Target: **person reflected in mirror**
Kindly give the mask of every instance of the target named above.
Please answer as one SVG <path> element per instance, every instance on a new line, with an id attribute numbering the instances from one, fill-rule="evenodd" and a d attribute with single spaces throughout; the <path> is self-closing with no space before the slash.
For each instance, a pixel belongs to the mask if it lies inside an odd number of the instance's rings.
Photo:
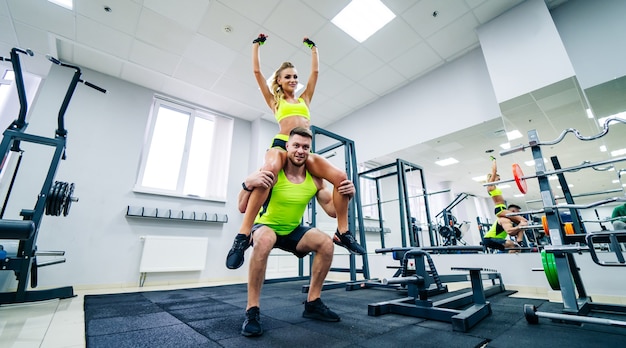
<path id="1" fill-rule="evenodd" d="M 492 199 L 495 206 L 494 211 L 497 218 L 503 217 L 507 217 L 507 214 L 514 213 L 507 209 L 506 202 L 503 196 L 502 190 L 495 185 L 487 185 L 487 191 Z M 490 156 L 491 162 L 492 160 L 491 172 L 487 174 L 487 183 L 494 183 L 500 180 L 500 176 L 497 171 L 497 163 L 495 157 Z M 520 215 L 509 215 L 508 218 L 515 222 L 517 224 L 523 224 L 527 225 L 528 223 L 527 219 Z"/>
<path id="2" fill-rule="evenodd" d="M 612 220 L 612 224 L 615 230 L 626 230 L 626 203 L 615 207 L 612 212 L 611 218 Z"/>
<path id="3" fill-rule="evenodd" d="M 509 253 L 519 252 L 519 247 L 528 247 L 524 239 L 524 231 L 521 227 L 525 224 L 519 224 L 513 221 L 510 217 L 502 216 L 503 217 L 498 217 L 487 233 L 483 237 L 483 241 L 485 247 L 502 251 L 510 248 Z M 511 203 L 506 210 L 512 212 L 520 212 L 521 208 L 517 205 Z"/>

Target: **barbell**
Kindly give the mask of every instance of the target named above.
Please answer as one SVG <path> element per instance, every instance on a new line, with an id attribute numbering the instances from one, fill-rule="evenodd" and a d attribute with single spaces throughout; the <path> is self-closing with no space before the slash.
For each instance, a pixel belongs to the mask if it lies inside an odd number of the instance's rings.
<path id="1" fill-rule="evenodd" d="M 576 166 L 549 171 L 546 171 L 540 174 L 525 176 L 519 164 L 515 163 L 512 165 L 513 179 L 495 181 L 484 183 L 483 186 L 490 186 L 504 183 L 515 182 L 520 192 L 526 195 L 527 191 L 527 185 L 526 180 L 529 179 L 559 174 L 567 172 L 578 171 L 578 170 L 622 161 L 626 161 L 626 157 L 621 157 L 597 162 L 586 162 Z"/>

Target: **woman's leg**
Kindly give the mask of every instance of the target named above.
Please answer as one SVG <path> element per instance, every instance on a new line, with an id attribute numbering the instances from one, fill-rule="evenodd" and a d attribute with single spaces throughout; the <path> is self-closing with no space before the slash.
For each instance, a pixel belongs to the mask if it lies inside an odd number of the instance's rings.
<path id="1" fill-rule="evenodd" d="M 338 231 L 342 234 L 348 231 L 348 206 L 350 197 L 339 194 L 337 189 L 343 181 L 347 179 L 347 174 L 336 167 L 325 158 L 316 154 L 310 154 L 306 163 L 307 170 L 314 176 L 325 179 L 331 183 L 334 187 L 333 192 L 333 202 L 337 215 L 337 219 Z"/>
<path id="2" fill-rule="evenodd" d="M 337 216 L 337 232 L 333 238 L 335 243 L 346 248 L 350 251 L 357 254 L 363 254 L 367 251 L 357 243 L 353 235 L 349 230 L 348 215 L 348 209 L 350 197 L 343 195 L 338 192 L 338 188 L 343 181 L 347 180 L 347 174 L 336 167 L 325 158 L 316 154 L 310 154 L 307 160 L 306 165 L 307 170 L 313 175 L 317 177 L 322 178 L 328 181 L 334 186 L 333 191 L 333 202 Z"/>
<path id="3" fill-rule="evenodd" d="M 241 226 L 240 227 L 239 233 L 249 236 L 256 217 L 258 213 L 269 194 L 270 188 L 259 188 L 257 187 L 251 192 Z M 277 179 L 278 172 L 283 168 L 286 157 L 286 152 L 277 148 L 270 148 L 265 155 L 265 162 L 261 170 L 264 171 L 271 171 L 274 175 Z"/>
<path id="4" fill-rule="evenodd" d="M 226 266 L 230 269 L 237 269 L 244 263 L 244 253 L 250 245 L 250 234 L 256 217 L 258 213 L 268 196 L 271 188 L 261 188 L 257 187 L 250 194 L 240 229 L 226 258 Z M 270 171 L 274 174 L 275 179 L 278 173 L 283 166 L 286 158 L 286 152 L 278 148 L 271 148 L 266 153 L 265 158 L 265 162 L 261 170 Z"/>

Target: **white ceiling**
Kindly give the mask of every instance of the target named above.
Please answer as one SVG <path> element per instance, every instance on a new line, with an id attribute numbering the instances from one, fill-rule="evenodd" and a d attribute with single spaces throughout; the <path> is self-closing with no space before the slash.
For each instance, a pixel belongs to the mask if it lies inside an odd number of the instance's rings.
<path id="1" fill-rule="evenodd" d="M 398 17 L 367 40 L 360 44 L 329 22 L 350 0 L 191 0 L 179 1 L 157 0 L 74 0 L 74 11 L 68 10 L 43 0 L 0 0 L 0 52 L 9 52 L 12 47 L 31 48 L 36 57 L 21 60 L 24 69 L 42 76 L 47 74 L 50 64 L 44 57 L 48 53 L 64 61 L 110 75 L 230 115 L 250 121 L 261 118 L 274 121 L 262 99 L 251 71 L 251 41 L 261 32 L 270 36 L 261 50 L 262 68 L 267 77 L 285 59 L 298 65 L 299 76 L 309 75 L 310 53 L 301 42 L 305 35 L 317 42 L 320 53 L 320 76 L 313 103 L 316 126 L 324 127 L 479 46 L 475 29 L 523 1 L 517 0 L 382 0 Z M 376 160 L 384 162 L 398 157 L 425 167 L 428 180 L 448 180 L 458 185 L 454 190 L 484 195 L 483 187 L 467 178 L 485 173 L 490 166 L 484 150 L 498 146 L 487 142 L 496 139 L 495 132 L 504 129 L 500 121 L 479 126 Z M 543 126 L 546 121 L 552 129 L 560 131 L 563 127 L 547 118 L 550 110 L 532 98 L 558 102 L 563 105 L 560 115 L 581 111 L 580 97 L 568 81 L 546 95 L 529 95 L 517 101 L 526 106 L 512 107 L 504 113 L 511 127 L 528 128 L 529 124 L 516 125 L 522 119 Z M 433 165 L 431 155 L 453 151 L 455 157 L 463 158 L 464 171 L 457 168 L 445 171 Z M 503 157 L 501 167 L 510 166 L 510 161 L 532 159 L 527 151 L 521 155 Z M 545 0 L 550 9 L 568 0 Z M 560 118 L 555 112 L 550 117 Z"/>

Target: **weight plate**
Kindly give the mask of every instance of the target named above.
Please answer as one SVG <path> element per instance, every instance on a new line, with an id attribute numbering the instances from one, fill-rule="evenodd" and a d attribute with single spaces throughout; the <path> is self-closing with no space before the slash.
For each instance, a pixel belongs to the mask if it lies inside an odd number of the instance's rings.
<path id="1" fill-rule="evenodd" d="M 75 186 L 74 183 L 71 183 L 68 188 L 65 201 L 63 207 L 63 215 L 66 216 L 69 214 L 69 210 L 71 206 L 73 196 L 72 198 Z"/>
<path id="2" fill-rule="evenodd" d="M 538 324 L 538 317 L 536 313 L 536 307 L 533 305 L 525 304 L 524 307 L 524 311 L 525 317 L 528 323 L 531 324 Z"/>
<path id="3" fill-rule="evenodd" d="M 527 186 L 526 179 L 523 178 L 524 176 L 523 172 L 520 166 L 516 163 L 515 162 L 512 166 L 513 171 L 513 175 L 516 183 L 519 190 L 522 194 L 526 194 L 527 192 Z"/>
<path id="4" fill-rule="evenodd" d="M 544 250 L 542 250 L 541 255 L 544 272 L 548 281 L 550 285 L 553 290 L 560 290 L 560 285 L 557 272 L 554 254 L 548 253 Z"/>
<path id="5" fill-rule="evenodd" d="M 547 220 L 547 218 L 544 214 L 541 218 L 542 222 L 542 224 L 545 234 L 549 236 L 550 234 L 549 228 Z"/>
<path id="6" fill-rule="evenodd" d="M 569 222 L 566 222 L 564 225 L 564 230 L 566 235 L 571 235 L 575 234 L 574 228 L 573 227 L 573 223 Z"/>

